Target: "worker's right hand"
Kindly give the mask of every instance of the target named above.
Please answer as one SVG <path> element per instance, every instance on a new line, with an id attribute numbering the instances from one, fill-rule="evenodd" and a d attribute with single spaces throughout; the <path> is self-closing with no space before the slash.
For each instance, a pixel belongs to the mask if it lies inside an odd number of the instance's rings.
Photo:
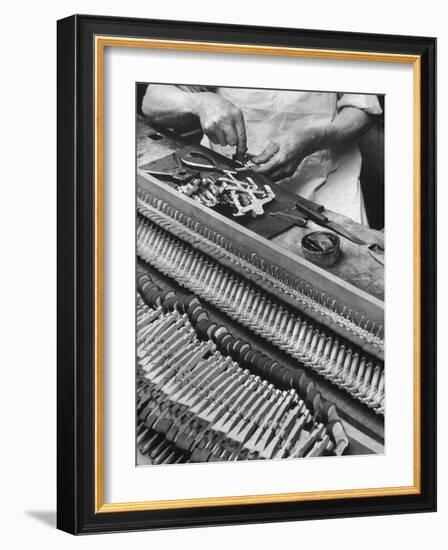
<path id="1" fill-rule="evenodd" d="M 236 154 L 245 154 L 247 150 L 247 143 L 245 126 L 243 114 L 239 108 L 229 101 L 215 93 L 203 92 L 193 94 L 195 99 L 196 106 L 195 113 L 199 117 L 202 128 L 205 134 L 213 143 L 223 146 L 236 146 Z"/>

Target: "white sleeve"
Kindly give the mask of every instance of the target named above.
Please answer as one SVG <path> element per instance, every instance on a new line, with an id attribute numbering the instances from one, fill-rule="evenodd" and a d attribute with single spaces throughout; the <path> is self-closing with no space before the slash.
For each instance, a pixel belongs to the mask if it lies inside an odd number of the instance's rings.
<path id="1" fill-rule="evenodd" d="M 358 94 L 346 93 L 341 95 L 338 99 L 337 104 L 337 110 L 339 111 L 345 107 L 353 107 L 358 108 L 364 111 L 369 114 L 374 115 L 378 115 L 382 114 L 382 110 L 380 104 L 376 95 L 372 94 Z"/>

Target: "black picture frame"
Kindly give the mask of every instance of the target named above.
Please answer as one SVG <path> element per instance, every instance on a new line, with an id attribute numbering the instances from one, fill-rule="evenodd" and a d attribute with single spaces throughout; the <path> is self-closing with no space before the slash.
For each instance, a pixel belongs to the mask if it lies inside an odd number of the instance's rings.
<path id="1" fill-rule="evenodd" d="M 57 21 L 58 157 L 57 175 L 58 287 L 58 328 L 57 435 L 58 439 L 57 478 L 58 505 L 56 527 L 73 534 L 168 528 L 395 514 L 436 511 L 436 145 L 436 42 L 434 38 L 263 27 L 78 15 Z M 94 282 L 95 255 L 94 238 L 95 211 L 94 198 L 95 134 L 94 121 L 94 39 L 97 35 L 229 43 L 317 49 L 390 53 L 420 56 L 421 64 L 421 274 L 421 316 L 420 320 L 421 340 L 421 481 L 419 494 L 390 496 L 157 510 L 143 510 L 95 513 L 94 425 L 95 405 L 94 376 L 94 321 L 95 309 Z"/>

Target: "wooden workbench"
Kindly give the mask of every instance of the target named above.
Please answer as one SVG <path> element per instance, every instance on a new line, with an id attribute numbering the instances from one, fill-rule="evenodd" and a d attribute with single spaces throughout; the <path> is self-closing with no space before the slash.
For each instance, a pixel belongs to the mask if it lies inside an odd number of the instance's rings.
<path id="1" fill-rule="evenodd" d="M 320 269 L 301 258 L 300 241 L 302 235 L 321 228 L 309 221 L 307 228 L 290 227 L 268 241 L 262 236 L 270 222 L 269 215 L 261 217 L 256 231 L 240 219 L 231 217 L 227 219 L 212 210 L 177 192 L 175 184 L 169 185 L 139 170 L 138 181 L 139 188 L 167 201 L 176 209 L 180 209 L 199 223 L 216 229 L 226 238 L 243 245 L 292 273 L 305 269 L 307 276 L 302 271 L 299 276 L 312 283 L 319 293 L 323 290 L 336 297 L 356 311 L 366 312 L 369 319 L 373 319 L 378 324 L 383 324 L 383 268 L 365 250 L 341 237 L 342 255 L 338 264 L 329 270 L 331 274 L 327 275 Z M 351 441 L 349 454 L 383 453 L 384 433 L 383 417 L 366 407 L 361 410 L 359 401 L 313 370 L 307 368 L 307 373 L 323 397 L 336 405 Z M 137 138 L 137 167 L 140 168 L 150 163 L 163 164 L 163 160 L 174 153 L 185 154 L 186 145 L 177 139 L 158 135 L 143 119 L 139 119 Z M 297 360 L 280 349 L 273 350 L 272 344 L 231 318 L 225 313 L 204 301 L 204 307 L 212 321 L 226 326 L 233 335 L 249 343 L 252 348 L 262 352 L 291 368 L 297 365 Z M 328 211 L 328 217 L 344 226 L 350 231 L 369 241 L 382 243 L 382 234 L 354 222 L 343 216 Z M 165 290 L 175 290 L 178 294 L 185 291 L 175 281 L 144 262 L 139 262 L 154 282 Z M 277 195 L 275 208 L 289 206 Z M 291 196 L 293 210 L 295 197 Z M 159 169 L 151 166 L 147 169 Z M 347 282 L 364 292 L 359 291 Z"/>
<path id="2" fill-rule="evenodd" d="M 352 284 L 356 287 L 379 299 L 384 301 L 384 267 L 371 257 L 366 248 L 355 244 L 341 236 L 341 257 L 337 264 L 327 269 L 332 274 Z M 137 166 L 140 167 L 148 163 L 162 158 L 181 149 L 182 145 L 175 140 L 167 138 L 160 139 L 143 117 L 137 117 Z M 293 253 L 303 257 L 300 242 L 302 237 L 306 234 L 322 228 L 309 220 L 307 228 L 292 227 L 273 238 L 271 242 Z M 328 218 L 342 225 L 365 241 L 371 243 L 377 243 L 384 246 L 384 237 L 383 233 L 359 224 L 344 216 L 330 211 L 326 211 Z"/>

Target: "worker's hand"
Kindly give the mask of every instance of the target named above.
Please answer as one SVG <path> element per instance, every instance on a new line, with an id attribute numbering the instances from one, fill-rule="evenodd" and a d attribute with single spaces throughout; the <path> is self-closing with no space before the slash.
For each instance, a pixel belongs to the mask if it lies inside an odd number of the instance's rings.
<path id="1" fill-rule="evenodd" d="M 245 154 L 247 150 L 246 133 L 244 119 L 241 110 L 229 101 L 214 93 L 204 92 L 193 94 L 196 102 L 195 114 L 199 117 L 201 125 L 205 134 L 214 143 L 223 146 L 236 146 L 236 154 Z"/>
<path id="2" fill-rule="evenodd" d="M 299 165 L 305 157 L 318 150 L 320 144 L 323 140 L 325 135 L 323 128 L 299 128 L 294 125 L 275 139 L 259 154 L 251 157 L 251 159 L 255 164 L 254 171 L 265 175 L 276 181 L 293 175 Z"/>

